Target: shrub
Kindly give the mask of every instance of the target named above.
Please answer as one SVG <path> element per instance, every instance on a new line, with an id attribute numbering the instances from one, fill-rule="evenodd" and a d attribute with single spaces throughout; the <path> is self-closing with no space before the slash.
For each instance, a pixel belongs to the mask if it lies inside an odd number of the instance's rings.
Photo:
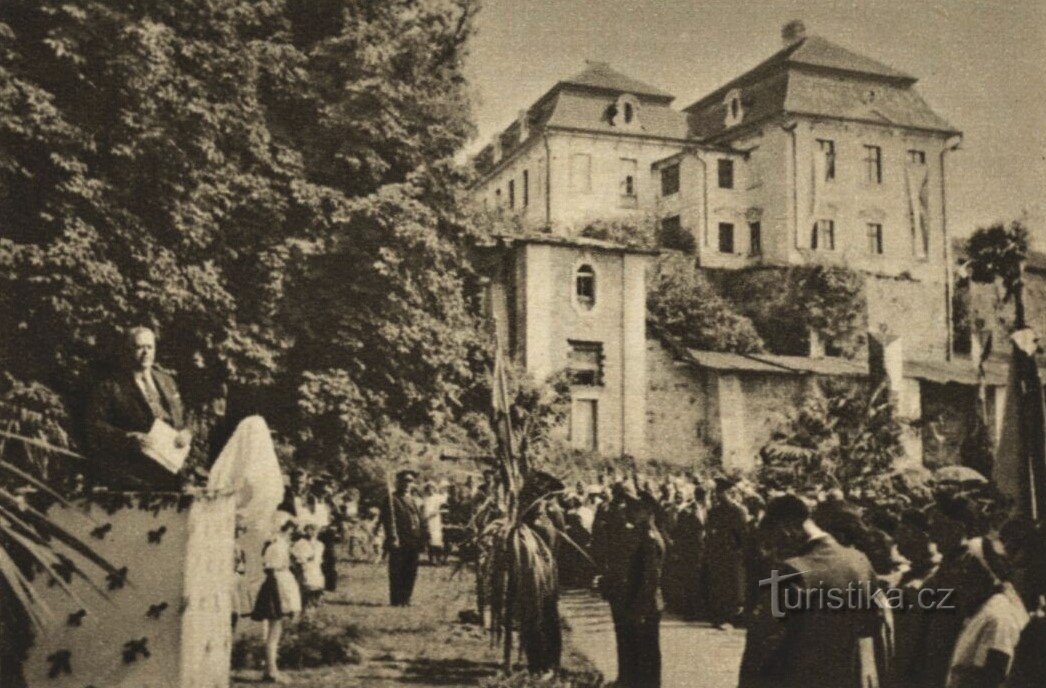
<path id="1" fill-rule="evenodd" d="M 279 665 L 286 669 L 297 669 L 346 664 L 359 664 L 362 656 L 354 643 L 360 638 L 360 630 L 354 625 L 341 626 L 320 616 L 286 628 L 280 644 L 278 659 Z M 264 646 L 260 637 L 253 635 L 237 638 L 232 647 L 232 668 L 237 670 L 262 666 L 264 662 Z"/>
<path id="2" fill-rule="evenodd" d="M 748 318 L 771 352 L 788 355 L 807 355 L 809 351 L 809 332 L 815 330 L 826 343 L 845 356 L 852 357 L 862 348 L 867 324 L 867 310 L 864 297 L 864 279 L 860 273 L 846 268 L 815 265 L 816 266 L 762 267 L 749 269 L 709 271 L 710 279 L 724 299 L 741 314 Z"/>

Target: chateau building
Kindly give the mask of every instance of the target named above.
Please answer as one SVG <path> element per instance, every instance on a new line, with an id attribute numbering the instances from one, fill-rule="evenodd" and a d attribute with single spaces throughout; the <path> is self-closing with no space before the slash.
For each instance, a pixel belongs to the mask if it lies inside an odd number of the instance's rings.
<path id="1" fill-rule="evenodd" d="M 774 418 L 799 401 L 810 381 L 822 376 L 867 377 L 867 361 L 831 358 L 832 344 L 812 336 L 807 357 L 685 351 L 647 335 L 645 271 L 651 252 L 582 237 L 582 230 L 594 220 L 620 220 L 655 227 L 660 247 L 690 250 L 699 268 L 716 269 L 822 264 L 845 266 L 864 273 L 869 331 L 890 333 L 888 376 L 903 417 L 924 421 L 923 400 L 941 397 L 939 386 L 961 385 L 966 396 L 977 378 L 971 361 L 953 357 L 951 317 L 953 256 L 948 232 L 945 184 L 949 156 L 962 134 L 931 109 L 915 89 L 917 79 L 806 31 L 794 21 L 781 32 L 785 44 L 768 59 L 679 111 L 671 95 L 594 61 L 577 75 L 558 82 L 476 155 L 473 198 L 490 209 L 517 217 L 525 232 L 497 239 L 490 252 L 491 302 L 506 351 L 539 378 L 567 367 L 576 382 L 569 436 L 578 448 L 691 463 L 705 449 L 728 467 L 746 468 L 772 429 Z M 915 423 L 905 435 L 906 450 L 913 461 L 923 460 L 926 429 Z M 988 378 L 992 411 L 1002 416 L 993 400 L 1005 382 L 1004 372 L 993 369 Z"/>

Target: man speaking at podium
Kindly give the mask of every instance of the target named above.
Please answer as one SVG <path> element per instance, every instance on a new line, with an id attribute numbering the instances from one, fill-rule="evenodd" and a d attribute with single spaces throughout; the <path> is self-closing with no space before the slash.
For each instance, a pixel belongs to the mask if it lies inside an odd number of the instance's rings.
<path id="1" fill-rule="evenodd" d="M 147 327 L 135 327 L 128 331 L 125 346 L 124 364 L 119 373 L 99 385 L 94 391 L 86 411 L 87 432 L 96 475 L 108 488 L 128 490 L 176 490 L 181 488 L 182 481 L 178 473 L 192 437 L 186 428 L 182 402 L 172 376 L 154 366 L 156 351 L 156 335 Z"/>

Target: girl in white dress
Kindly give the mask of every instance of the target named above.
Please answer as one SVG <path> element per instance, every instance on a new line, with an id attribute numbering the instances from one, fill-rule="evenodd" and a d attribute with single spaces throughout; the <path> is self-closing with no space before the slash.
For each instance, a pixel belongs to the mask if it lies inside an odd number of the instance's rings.
<path id="1" fill-rule="evenodd" d="M 265 579 L 259 591 L 251 616 L 253 620 L 266 622 L 266 667 L 263 680 L 267 682 L 283 683 L 287 681 L 278 670 L 277 655 L 285 619 L 291 618 L 302 610 L 300 589 L 291 568 L 290 535 L 294 528 L 293 518 L 283 510 L 275 513 L 273 535 L 264 545 L 262 556 Z"/>
<path id="2" fill-rule="evenodd" d="M 428 538 L 428 545 L 429 559 L 431 563 L 439 563 L 445 560 L 442 515 L 442 511 L 447 501 L 447 495 L 437 490 L 433 483 L 429 482 L 424 486 L 421 509 Z"/>

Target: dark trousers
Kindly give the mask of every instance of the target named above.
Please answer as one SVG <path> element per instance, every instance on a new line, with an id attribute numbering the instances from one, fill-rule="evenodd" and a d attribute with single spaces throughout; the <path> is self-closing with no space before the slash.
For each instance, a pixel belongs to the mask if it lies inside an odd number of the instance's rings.
<path id="1" fill-rule="evenodd" d="M 390 601 L 391 606 L 404 606 L 410 603 L 417 575 L 420 552 L 420 548 L 412 547 L 401 547 L 392 549 L 388 553 L 388 562 Z"/>
<path id="2" fill-rule="evenodd" d="M 611 610 L 614 623 L 617 648 L 618 670 L 617 686 L 624 688 L 661 688 L 661 655 L 659 637 L 660 615 L 645 618 L 641 621 L 636 621 L 615 605 L 611 605 Z"/>

